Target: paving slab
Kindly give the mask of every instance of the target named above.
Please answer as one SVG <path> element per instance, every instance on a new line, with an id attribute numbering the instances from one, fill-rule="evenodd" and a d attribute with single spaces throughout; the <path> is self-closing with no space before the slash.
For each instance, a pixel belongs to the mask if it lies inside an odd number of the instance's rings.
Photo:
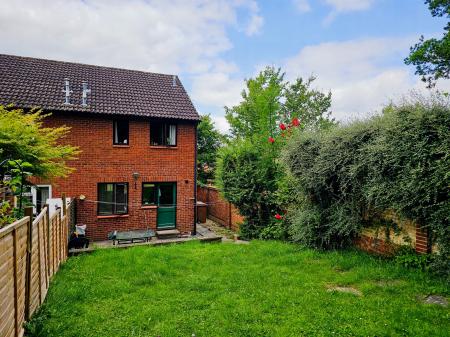
<path id="1" fill-rule="evenodd" d="M 424 296 L 423 302 L 427 304 L 439 305 L 443 307 L 448 307 L 448 301 L 445 297 L 438 295 L 429 295 L 425 297 Z"/>

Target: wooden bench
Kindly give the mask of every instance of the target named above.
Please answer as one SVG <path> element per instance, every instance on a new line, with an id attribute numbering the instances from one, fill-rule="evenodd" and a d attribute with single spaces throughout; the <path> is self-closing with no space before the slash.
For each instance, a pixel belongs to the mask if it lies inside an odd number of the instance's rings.
<path id="1" fill-rule="evenodd" d="M 111 232 L 107 235 L 109 240 L 113 240 L 113 244 L 114 246 L 117 240 L 117 244 L 125 243 L 144 242 L 148 242 L 154 235 L 155 237 L 155 232 L 152 230 L 146 229 L 148 230 L 143 230 L 121 231 L 115 231 Z"/>

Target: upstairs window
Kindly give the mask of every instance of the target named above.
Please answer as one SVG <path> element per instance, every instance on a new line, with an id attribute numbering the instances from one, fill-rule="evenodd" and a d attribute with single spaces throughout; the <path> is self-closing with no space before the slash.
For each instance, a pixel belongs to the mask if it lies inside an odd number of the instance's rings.
<path id="1" fill-rule="evenodd" d="M 126 120 L 118 120 L 113 122 L 113 144 L 116 145 L 128 145 L 129 143 L 129 122 Z"/>
<path id="2" fill-rule="evenodd" d="M 152 146 L 176 146 L 177 131 L 177 127 L 175 124 L 152 122 L 150 128 L 150 140 Z"/>
<path id="3" fill-rule="evenodd" d="M 108 215 L 123 214 L 127 214 L 128 210 L 128 183 L 98 183 L 98 215 Z"/>

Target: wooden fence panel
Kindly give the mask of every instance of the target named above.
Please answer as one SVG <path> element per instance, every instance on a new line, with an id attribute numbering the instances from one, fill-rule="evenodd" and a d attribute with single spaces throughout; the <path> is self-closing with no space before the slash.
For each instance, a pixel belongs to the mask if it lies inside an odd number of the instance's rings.
<path id="1" fill-rule="evenodd" d="M 0 314 L 0 336 L 13 336 L 15 325 L 14 315 L 15 313 L 14 309 L 15 305 L 14 298 L 14 277 L 15 279 L 14 271 L 14 244 L 13 235 L 9 235 L 1 239 L 0 244 L 0 267 L 0 275 L 2 275 L 0 279 L 0 306 L 3 310 Z"/>
<path id="2" fill-rule="evenodd" d="M 50 219 L 48 207 L 44 207 L 41 213 L 32 221 L 31 209 L 26 210 L 27 216 L 5 227 L 0 229 L 0 337 L 22 337 L 24 333 L 23 324 L 42 304 L 47 294 L 51 278 L 57 271 L 60 264 L 67 260 L 68 246 L 68 236 L 71 223 L 71 205 L 67 206 L 63 197 L 64 216 L 58 211 Z"/>
<path id="3" fill-rule="evenodd" d="M 26 217 L 7 226 L 0 230 L 0 331 L 0 336 L 20 336 L 24 334 L 21 327 L 23 321 L 24 315 L 25 285 L 26 249 L 27 245 L 28 227 L 29 218 Z"/>

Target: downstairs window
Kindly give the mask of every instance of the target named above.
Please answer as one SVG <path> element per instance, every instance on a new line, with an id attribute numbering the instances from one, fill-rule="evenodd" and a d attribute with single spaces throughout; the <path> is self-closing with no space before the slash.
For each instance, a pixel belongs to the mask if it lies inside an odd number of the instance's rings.
<path id="1" fill-rule="evenodd" d="M 128 183 L 98 183 L 98 215 L 106 215 L 127 214 L 128 210 Z"/>

